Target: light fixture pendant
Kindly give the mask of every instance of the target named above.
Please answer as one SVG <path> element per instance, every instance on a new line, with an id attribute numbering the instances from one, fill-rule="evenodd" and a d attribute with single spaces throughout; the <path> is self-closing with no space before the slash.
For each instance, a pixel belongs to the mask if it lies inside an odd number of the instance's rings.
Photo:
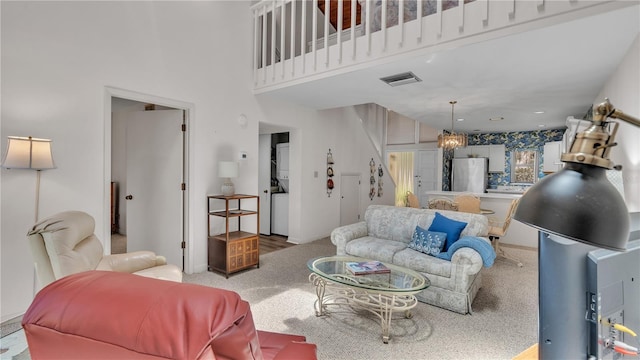
<path id="1" fill-rule="evenodd" d="M 454 130 L 454 106 L 458 101 L 453 100 L 449 102 L 452 106 L 451 117 L 452 126 L 450 132 L 446 134 L 445 133 L 438 135 L 438 142 L 437 146 L 444 149 L 451 150 L 457 148 L 466 147 L 468 143 L 468 139 L 467 134 L 463 133 L 456 133 Z"/>

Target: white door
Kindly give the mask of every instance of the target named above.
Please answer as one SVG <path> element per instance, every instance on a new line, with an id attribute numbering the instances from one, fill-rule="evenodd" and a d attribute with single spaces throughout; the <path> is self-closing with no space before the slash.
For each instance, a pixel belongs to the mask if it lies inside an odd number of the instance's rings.
<path id="1" fill-rule="evenodd" d="M 259 178 L 260 204 L 260 223 L 259 225 L 261 234 L 267 235 L 271 234 L 271 134 L 263 134 L 259 136 Z"/>
<path id="2" fill-rule="evenodd" d="M 437 162 L 438 150 L 421 150 L 416 153 L 415 159 L 414 174 L 415 178 L 414 185 L 415 190 L 414 193 L 418 196 L 421 207 L 425 207 L 428 202 L 428 196 L 425 192 L 437 190 L 438 176 L 438 166 Z"/>
<path id="3" fill-rule="evenodd" d="M 183 110 L 160 110 L 132 112 L 127 122 L 126 141 L 126 165 L 127 251 L 149 250 L 167 258 L 167 262 L 178 266 L 183 269 L 183 193 L 181 186 L 183 179 L 183 132 L 181 128 L 183 121 Z"/>
<path id="4" fill-rule="evenodd" d="M 340 180 L 340 226 L 351 224 L 361 221 L 360 210 L 360 175 L 341 175 Z"/>

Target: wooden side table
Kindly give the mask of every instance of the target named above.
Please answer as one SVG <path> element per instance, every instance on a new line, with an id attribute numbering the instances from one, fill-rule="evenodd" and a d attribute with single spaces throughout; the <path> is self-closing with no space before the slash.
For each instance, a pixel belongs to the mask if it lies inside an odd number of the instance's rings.
<path id="1" fill-rule="evenodd" d="M 229 196 L 219 195 L 207 195 L 208 222 L 208 265 L 209 271 L 223 272 L 228 279 L 229 274 L 255 266 L 259 269 L 259 196 L 239 194 Z M 211 233 L 211 216 L 225 218 L 225 232 L 213 235 Z M 242 230 L 241 220 L 252 217 L 256 220 L 256 232 L 247 232 Z M 241 205 L 243 200 L 255 200 L 256 210 L 244 210 Z M 212 203 L 224 201 L 224 209 L 215 210 Z M 235 230 L 231 230 L 230 222 L 237 221 Z"/>

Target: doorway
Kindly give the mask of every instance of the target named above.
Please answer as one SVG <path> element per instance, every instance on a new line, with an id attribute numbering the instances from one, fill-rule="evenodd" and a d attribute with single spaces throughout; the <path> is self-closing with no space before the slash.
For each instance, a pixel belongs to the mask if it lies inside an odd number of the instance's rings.
<path id="1" fill-rule="evenodd" d="M 438 150 L 414 150 L 416 151 L 394 152 L 388 152 L 387 158 L 390 174 L 396 184 L 396 206 L 406 206 L 406 195 L 408 191 L 414 192 L 418 198 L 421 207 L 425 207 L 428 202 L 428 196 L 427 192 L 436 190 L 438 182 Z"/>
<path id="2" fill-rule="evenodd" d="M 418 196 L 420 205 L 422 207 L 426 207 L 429 199 L 427 192 L 437 190 L 438 178 L 438 150 L 418 150 L 415 156 L 414 179 L 415 179 L 414 186 L 414 193 Z"/>
<path id="3" fill-rule="evenodd" d="M 361 221 L 360 206 L 360 195 L 361 191 L 360 186 L 361 185 L 360 174 L 342 174 L 340 180 L 340 226 L 351 224 Z"/>
<path id="4" fill-rule="evenodd" d="M 292 245 L 289 241 L 289 208 L 290 204 L 289 189 L 289 168 L 290 148 L 289 143 L 290 135 L 289 128 L 260 123 L 259 132 L 259 182 L 260 204 L 260 235 L 261 253 L 265 250 L 271 251 Z"/>
<path id="5" fill-rule="evenodd" d="M 106 252 L 113 253 L 149 250 L 167 258 L 167 262 L 180 266 L 184 272 L 189 266 L 191 241 L 187 241 L 188 207 L 188 179 L 186 170 L 188 162 L 188 107 L 179 103 L 167 104 L 167 100 L 139 94 L 107 89 L 110 114 L 106 128 L 110 128 L 108 146 L 110 171 L 108 172 L 110 187 L 109 211 L 111 224 L 112 241 L 109 247 L 105 242 Z"/>

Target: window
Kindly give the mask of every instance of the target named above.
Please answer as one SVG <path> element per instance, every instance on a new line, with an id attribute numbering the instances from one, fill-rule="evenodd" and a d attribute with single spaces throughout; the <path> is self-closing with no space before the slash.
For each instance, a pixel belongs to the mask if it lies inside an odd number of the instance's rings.
<path id="1" fill-rule="evenodd" d="M 511 167 L 511 184 L 532 184 L 536 182 L 538 177 L 538 171 L 537 150 L 512 150 Z"/>
<path id="2" fill-rule="evenodd" d="M 414 192 L 414 152 L 410 151 L 411 152 L 388 152 L 388 166 L 390 175 L 393 179 L 396 185 L 395 202 L 397 206 L 405 206 L 405 203 L 407 191 Z"/>

